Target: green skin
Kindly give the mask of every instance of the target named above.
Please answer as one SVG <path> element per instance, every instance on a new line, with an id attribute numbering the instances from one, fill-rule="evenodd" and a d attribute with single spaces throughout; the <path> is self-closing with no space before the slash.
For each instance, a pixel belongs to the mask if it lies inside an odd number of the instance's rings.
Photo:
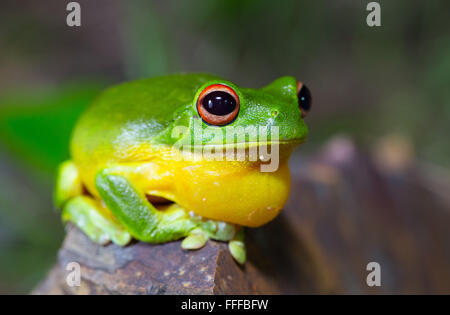
<path id="1" fill-rule="evenodd" d="M 216 136 L 212 138 L 205 133 L 193 132 L 194 121 L 201 121 L 202 129 L 209 126 L 201 120 L 196 108 L 196 100 L 203 89 L 212 84 L 220 83 L 233 88 L 240 98 L 240 110 L 236 119 L 228 125 L 214 128 L 279 126 L 279 140 L 304 140 L 308 132 L 298 107 L 297 92 L 297 81 L 292 77 L 282 77 L 260 89 L 241 88 L 230 82 L 215 76 L 204 74 L 178 74 L 129 82 L 109 88 L 96 98 L 80 119 L 75 128 L 71 144 L 72 154 L 76 151 L 88 156 L 98 156 L 100 151 L 108 165 L 119 165 L 121 161 L 139 162 L 147 157 L 134 154 L 130 148 L 138 148 L 144 144 L 156 148 L 164 146 L 172 146 L 181 141 L 191 142 L 192 136 L 195 143 L 202 146 L 221 144 L 227 141 Z M 229 242 L 229 248 L 233 257 L 242 264 L 245 260 L 245 247 L 243 241 L 243 229 L 231 224 L 189 216 L 183 209 L 174 205 L 166 211 L 156 209 L 122 172 L 119 176 L 116 167 L 105 167 L 97 172 L 95 179 L 95 185 L 99 195 L 114 216 L 113 218 L 100 209 L 92 197 L 83 194 L 83 188 L 76 164 L 70 161 L 61 164 L 55 191 L 55 201 L 57 206 L 63 209 L 63 220 L 72 222 L 85 232 L 91 239 L 99 243 L 113 242 L 120 245 L 126 245 L 132 237 L 150 243 L 161 243 L 184 238 L 181 246 L 185 249 L 196 249 L 202 247 L 209 238 Z M 175 126 L 186 126 L 192 132 L 189 134 L 179 134 L 171 132 Z M 252 142 L 257 140 L 247 135 L 245 140 Z M 130 174 L 133 169 L 127 170 Z"/>

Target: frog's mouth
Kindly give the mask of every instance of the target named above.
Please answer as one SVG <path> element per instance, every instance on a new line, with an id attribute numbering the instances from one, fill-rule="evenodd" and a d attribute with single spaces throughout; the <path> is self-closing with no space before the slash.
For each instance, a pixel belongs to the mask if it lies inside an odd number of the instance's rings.
<path id="1" fill-rule="evenodd" d="M 220 144 L 210 144 L 186 146 L 178 150 L 184 155 L 188 155 L 192 157 L 208 160 L 220 159 L 242 161 L 263 161 L 268 159 L 279 158 L 280 160 L 284 160 L 289 157 L 295 148 L 307 139 L 293 139 L 291 140 L 286 140 L 255 142 L 257 141 Z"/>
<path id="2" fill-rule="evenodd" d="M 214 144 L 192 145 L 191 148 L 195 149 L 212 148 L 216 148 L 218 149 L 223 148 L 227 149 L 228 148 L 237 148 L 235 149 L 241 148 L 264 147 L 276 146 L 283 147 L 298 146 L 306 141 L 306 139 L 301 139 L 284 140 L 270 141 L 249 141 L 233 143 Z"/>

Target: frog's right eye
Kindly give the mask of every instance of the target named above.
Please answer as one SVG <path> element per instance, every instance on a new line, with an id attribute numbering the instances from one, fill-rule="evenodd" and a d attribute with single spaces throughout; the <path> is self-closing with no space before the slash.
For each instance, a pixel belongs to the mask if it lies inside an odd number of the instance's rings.
<path id="1" fill-rule="evenodd" d="M 239 111 L 240 105 L 239 98 L 236 92 L 228 86 L 221 84 L 214 84 L 205 88 L 200 94 L 197 101 L 197 110 L 203 121 L 207 123 L 207 124 L 221 126 L 231 123 L 237 116 Z"/>

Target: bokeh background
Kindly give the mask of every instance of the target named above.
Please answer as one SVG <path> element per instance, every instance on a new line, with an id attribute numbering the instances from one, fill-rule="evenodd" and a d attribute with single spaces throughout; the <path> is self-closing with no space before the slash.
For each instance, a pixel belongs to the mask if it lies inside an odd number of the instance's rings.
<path id="1" fill-rule="evenodd" d="M 118 1 L 110 0 L 80 1 L 82 27 L 67 27 L 66 22 L 66 6 L 69 1 L 55 0 L 41 1 L 3 0 L 0 5 L 0 293 L 25 293 L 30 291 L 53 264 L 64 233 L 59 215 L 52 205 L 52 190 L 54 174 L 58 163 L 69 157 L 68 144 L 72 127 L 81 111 L 103 87 L 126 80 L 177 72 L 209 72 L 220 75 L 244 86 L 259 87 L 282 75 L 292 75 L 308 84 L 313 94 L 314 102 L 312 112 L 307 118 L 310 129 L 310 139 L 296 154 L 309 154 L 331 137 L 340 134 L 352 137 L 360 146 L 373 150 L 380 139 L 394 135 L 413 150 L 418 159 L 445 169 L 450 168 L 450 18 L 450 1 L 380 1 L 382 27 L 368 27 L 366 21 L 368 1 L 221 0 L 217 1 Z"/>

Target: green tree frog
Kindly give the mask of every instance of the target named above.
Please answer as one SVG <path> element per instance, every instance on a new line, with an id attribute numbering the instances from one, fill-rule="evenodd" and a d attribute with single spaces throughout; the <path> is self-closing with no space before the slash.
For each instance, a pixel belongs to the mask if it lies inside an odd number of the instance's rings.
<path id="1" fill-rule="evenodd" d="M 98 96 L 81 116 L 74 129 L 70 146 L 72 159 L 60 165 L 55 188 L 55 204 L 62 209 L 62 219 L 73 223 L 97 243 L 104 244 L 111 242 L 124 246 L 133 238 L 145 242 L 157 244 L 182 239 L 181 248 L 188 250 L 201 248 L 210 239 L 226 241 L 231 254 L 240 264 L 246 261 L 243 227 L 257 227 L 263 225 L 276 217 L 287 200 L 290 186 L 288 160 L 293 148 L 305 140 L 308 132 L 303 119 L 311 106 L 311 96 L 307 87 L 290 76 L 282 77 L 259 89 L 243 88 L 219 77 L 207 74 L 175 74 L 123 83 L 105 90 Z M 250 148 L 260 149 L 263 145 L 279 145 L 279 161 L 275 171 L 261 172 L 262 159 L 250 159 Z M 216 151 L 244 148 L 245 154 L 237 159 L 210 159 L 198 153 L 207 148 Z M 269 130 L 263 142 L 259 134 L 246 134 L 242 137 L 225 138 L 225 134 L 237 127 L 246 130 L 250 128 Z M 188 154 L 180 149 L 180 143 L 190 143 Z"/>

